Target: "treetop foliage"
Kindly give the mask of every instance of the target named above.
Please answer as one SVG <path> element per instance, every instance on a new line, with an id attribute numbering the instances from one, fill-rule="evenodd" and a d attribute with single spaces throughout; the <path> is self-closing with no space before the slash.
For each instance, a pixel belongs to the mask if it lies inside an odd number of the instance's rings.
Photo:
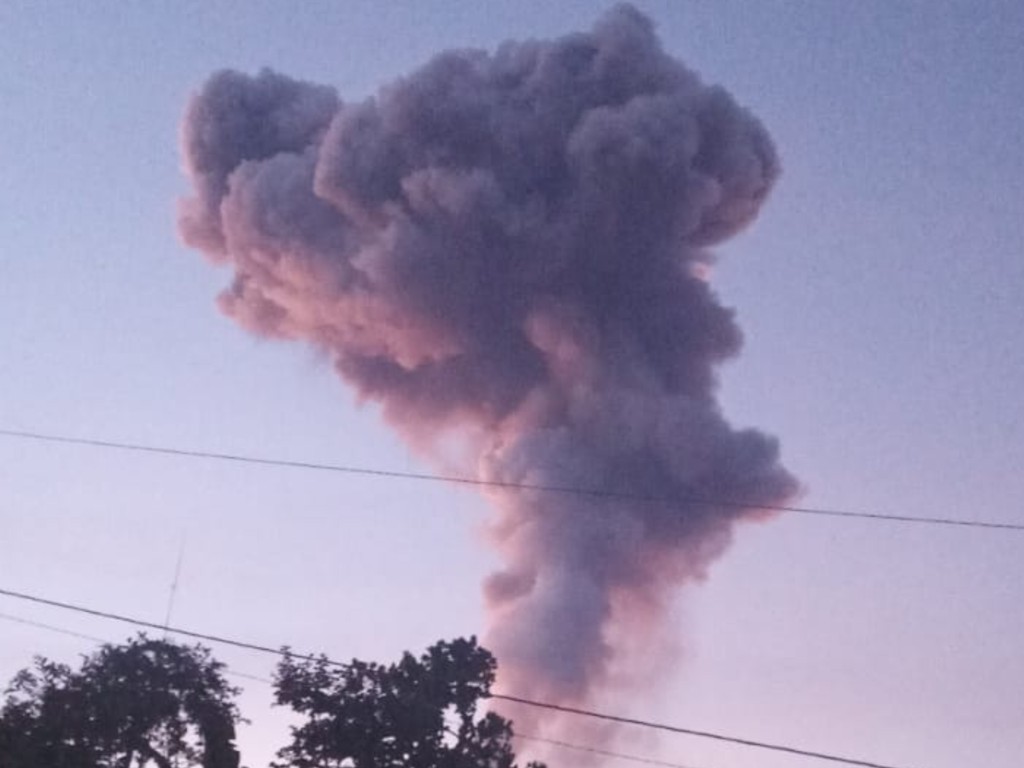
<path id="1" fill-rule="evenodd" d="M 323 658 L 312 661 L 286 657 L 279 665 L 276 677 L 276 700 L 304 716 L 304 722 L 293 729 L 293 743 L 281 751 L 275 768 L 378 768 L 404 766 L 408 768 L 515 768 L 515 756 L 511 745 L 512 723 L 493 712 L 480 713 L 480 703 L 489 696 L 496 669 L 495 658 L 472 638 L 436 643 L 418 658 L 406 652 L 396 664 L 384 665 L 355 660 L 341 667 Z"/>
<path id="2" fill-rule="evenodd" d="M 241 718 L 234 701 L 239 691 L 224 680 L 224 665 L 214 659 L 207 648 L 138 636 L 121 645 L 107 645 L 84 657 L 78 669 L 41 658 L 15 676 L 6 689 L 0 713 L 0 768 L 241 768 L 234 731 Z M 286 652 L 275 673 L 275 703 L 291 708 L 301 719 L 292 729 L 292 742 L 279 751 L 275 768 L 516 768 L 511 722 L 482 708 L 495 678 L 496 659 L 471 638 L 437 642 L 418 657 L 406 652 L 398 662 L 387 665 L 356 660 L 341 666 L 325 658 L 300 660 Z M 544 768 L 532 762 L 528 768 Z"/>
<path id="3" fill-rule="evenodd" d="M 234 747 L 235 725 L 240 718 L 233 701 L 237 691 L 225 682 L 222 666 L 203 647 L 189 647 L 140 635 L 121 645 L 107 645 L 85 658 L 78 670 L 37 657 L 34 666 L 17 674 L 8 687 L 0 714 L 0 768 L 139 768 L 152 765 L 162 768 L 184 765 L 205 768 L 239 768 L 239 757 Z"/>

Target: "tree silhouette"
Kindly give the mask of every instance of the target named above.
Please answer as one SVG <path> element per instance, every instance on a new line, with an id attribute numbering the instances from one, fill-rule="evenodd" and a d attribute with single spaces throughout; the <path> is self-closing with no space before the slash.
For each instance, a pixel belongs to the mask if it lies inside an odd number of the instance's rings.
<path id="1" fill-rule="evenodd" d="M 187 647 L 164 640 L 150 640 L 142 634 L 123 645 L 105 645 L 96 653 L 84 658 L 79 671 L 38 657 L 33 668 L 21 671 L 8 686 L 0 717 L 0 768 L 179 768 L 239 768 L 239 757 L 234 745 L 235 726 L 239 719 L 233 699 L 237 692 L 224 681 L 221 665 L 202 647 Z"/>
<path id="2" fill-rule="evenodd" d="M 311 661 L 285 657 L 276 673 L 276 700 L 304 716 L 304 722 L 292 728 L 292 743 L 280 751 L 274 768 L 398 768 L 515 768 L 511 722 L 494 713 L 479 714 L 479 702 L 489 695 L 496 668 L 495 658 L 472 638 L 436 643 L 418 658 L 406 652 L 398 663 L 387 666 L 355 660 L 341 667 L 323 658 Z M 541 764 L 531 762 L 531 768 L 544 768 Z"/>

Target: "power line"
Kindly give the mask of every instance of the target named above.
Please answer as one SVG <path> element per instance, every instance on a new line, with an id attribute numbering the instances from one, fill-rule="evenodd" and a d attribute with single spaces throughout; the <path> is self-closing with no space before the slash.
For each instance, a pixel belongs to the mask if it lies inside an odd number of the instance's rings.
<path id="1" fill-rule="evenodd" d="M 721 741 L 739 745 L 775 751 L 866 768 L 896 768 L 893 766 L 855 759 L 783 745 L 731 736 L 718 733 L 692 729 L 644 720 L 629 718 L 544 702 L 502 694 L 491 694 L 491 698 L 512 702 L 528 706 L 550 710 L 612 722 Z"/>
<path id="2" fill-rule="evenodd" d="M 648 758 L 591 747 L 517 732 L 514 737 L 518 738 L 556 746 L 562 748 L 608 757 L 667 768 L 691 768 L 691 766 Z"/>
<path id="3" fill-rule="evenodd" d="M 247 464 L 324 471 L 381 478 L 446 483 L 480 487 L 488 487 L 650 503 L 692 504 L 796 513 L 800 514 L 918 524 L 1007 530 L 1024 532 L 1024 523 L 981 521 L 943 517 L 924 517 L 823 508 L 751 503 L 696 497 L 673 498 L 573 487 L 479 479 L 461 476 L 379 469 L 346 465 L 278 459 L 241 454 L 234 454 L 86 438 L 0 428 L 0 436 L 11 438 L 180 457 L 234 462 Z"/>
<path id="4" fill-rule="evenodd" d="M 5 613 L 0 613 L 0 620 L 3 620 L 35 628 L 43 629 L 71 637 L 101 644 L 109 642 L 101 638 L 37 621 L 31 620 Z"/>
<path id="5" fill-rule="evenodd" d="M 262 653 L 294 658 L 306 661 L 320 661 L 318 657 L 290 652 L 267 646 L 184 629 L 95 609 L 0 588 L 0 594 L 11 598 L 62 609 L 150 629 L 158 630 L 206 641 Z M 344 663 L 328 661 L 330 665 L 344 667 Z"/>
<path id="6" fill-rule="evenodd" d="M 112 644 L 109 640 L 71 630 L 65 628 L 4 613 L 0 613 L 0 619 L 30 627 L 42 629 L 75 638 L 99 644 Z M 265 684 L 272 685 L 273 681 L 267 678 L 239 671 L 227 665 L 224 665 L 223 672 L 228 675 L 260 682 Z"/>
<path id="7" fill-rule="evenodd" d="M 558 705 L 510 695 L 491 693 L 488 697 L 522 705 L 618 723 L 704 738 L 750 747 L 796 755 L 866 768 L 898 768 L 894 766 L 860 760 L 788 746 L 665 724 Z M 158 623 L 1 588 L 0 594 L 12 598 L 147 628 L 155 629 L 206 641 L 277 656 L 315 662 L 346 669 L 347 664 L 326 657 L 301 654 L 268 646 L 175 627 L 166 627 Z"/>

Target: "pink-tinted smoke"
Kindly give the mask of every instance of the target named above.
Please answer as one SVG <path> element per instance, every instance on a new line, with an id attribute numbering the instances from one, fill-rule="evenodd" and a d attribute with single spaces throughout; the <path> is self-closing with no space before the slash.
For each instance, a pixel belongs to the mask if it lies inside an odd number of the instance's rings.
<path id="1" fill-rule="evenodd" d="M 507 565 L 486 581 L 490 646 L 499 657 L 501 688 L 519 695 L 572 704 L 585 703 L 641 668 L 678 586 L 699 578 L 728 545 L 734 523 L 791 497 L 797 483 L 779 464 L 777 442 L 757 431 L 731 429 L 716 403 L 716 366 L 740 349 L 741 330 L 708 284 L 709 247 L 753 220 L 779 172 L 774 148 L 762 125 L 720 88 L 708 86 L 662 49 L 649 20 L 630 6 L 616 7 L 589 31 L 548 42 L 506 43 L 493 52 L 448 51 L 364 101 L 345 104 L 333 90 L 264 71 L 254 77 L 227 71 L 213 75 L 189 104 L 183 128 L 184 161 L 195 192 L 181 207 L 180 230 L 186 242 L 234 270 L 234 281 L 219 299 L 224 312 L 258 335 L 310 342 L 330 356 L 339 374 L 421 450 L 456 435 L 479 477 L 503 482 L 586 488 L 609 496 L 502 490 L 487 493 L 499 511 L 492 536 Z"/>

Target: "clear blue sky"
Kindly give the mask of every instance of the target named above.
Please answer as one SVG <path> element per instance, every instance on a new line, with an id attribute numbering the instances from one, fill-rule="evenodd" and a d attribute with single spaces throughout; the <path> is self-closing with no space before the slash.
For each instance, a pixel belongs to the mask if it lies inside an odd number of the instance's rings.
<path id="1" fill-rule="evenodd" d="M 637 2 L 656 21 L 665 47 L 750 107 L 773 133 L 786 171 L 758 223 L 722 248 L 714 283 L 746 329 L 746 351 L 723 372 L 723 403 L 732 420 L 779 435 L 786 461 L 807 485 L 804 505 L 1024 523 L 1024 352 L 1024 7 L 1017 3 L 687 3 Z M 0 9 L 0 143 L 4 177 L 0 185 L 0 427 L 407 470 L 422 470 L 368 408 L 360 410 L 323 361 L 304 348 L 254 340 L 217 313 L 212 300 L 227 278 L 175 239 L 174 202 L 186 189 L 178 167 L 176 131 L 188 93 L 216 68 L 273 68 L 359 98 L 447 47 L 492 46 L 506 38 L 549 37 L 588 27 L 606 5 L 598 2 L 348 2 L 342 3 L 4 3 Z M 479 581 L 496 563 L 479 537 L 488 509 L 474 494 L 442 487 L 102 452 L 0 440 L 0 585 L 162 620 L 179 544 L 187 541 L 174 622 L 258 642 L 383 660 L 441 638 L 482 631 Z M 1024 534 L 790 516 L 744 529 L 705 584 L 679 595 L 677 623 L 685 653 L 660 688 L 616 703 L 622 713 L 918 768 L 1016 768 L 1024 751 Z M 706 768 L 793 768 L 814 763 L 689 739 L 623 740 L 620 748 Z M 67 660 L 90 646 L 72 638 L 3 622 L 0 626 L 0 677 L 6 678 L 38 651 Z M 246 681 L 244 756 L 256 768 L 283 742 L 282 713 L 268 713 L 266 688 Z M 1 600 L 0 611 L 114 639 L 123 628 Z M 224 650 L 218 655 L 242 671 L 268 675 L 266 659 Z"/>

